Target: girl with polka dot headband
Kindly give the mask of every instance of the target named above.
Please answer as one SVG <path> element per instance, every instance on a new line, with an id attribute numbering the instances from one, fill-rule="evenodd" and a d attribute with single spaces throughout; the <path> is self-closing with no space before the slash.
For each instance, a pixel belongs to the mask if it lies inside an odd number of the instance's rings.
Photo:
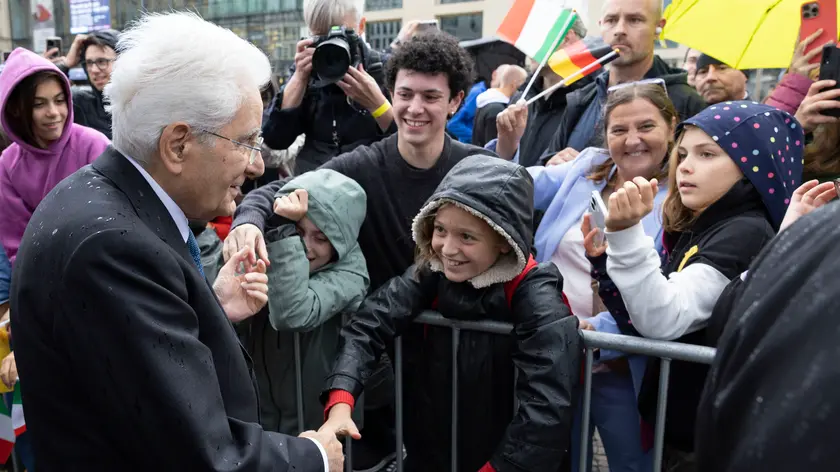
<path id="1" fill-rule="evenodd" d="M 677 127 L 677 141 L 669 162 L 668 194 L 663 205 L 663 242 L 668 254 L 663 266 L 653 240 L 645 235 L 639 220 L 653 209 L 653 197 L 658 189 L 658 181 L 639 178 L 627 183 L 609 198 L 607 224 L 607 274 L 620 293 L 635 329 L 644 337 L 696 344 L 715 344 L 707 338 L 706 328 L 717 300 L 730 281 L 748 269 L 751 262 L 778 230 L 794 192 L 801 183 L 803 163 L 803 133 L 797 121 L 787 113 L 769 106 L 747 101 L 735 101 L 713 105 Z M 669 385 L 669 402 L 666 421 L 666 444 L 681 449 L 690 448 L 693 443 L 694 417 L 705 377 L 705 367 L 674 362 Z M 659 361 L 653 358 L 648 365 L 639 400 L 640 412 L 653 424 L 658 387 Z"/>

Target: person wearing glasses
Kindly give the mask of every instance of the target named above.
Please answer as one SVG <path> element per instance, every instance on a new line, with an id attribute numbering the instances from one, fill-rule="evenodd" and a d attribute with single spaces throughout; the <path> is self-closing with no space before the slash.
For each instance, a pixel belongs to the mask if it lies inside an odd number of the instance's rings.
<path id="1" fill-rule="evenodd" d="M 188 12 L 145 15 L 120 37 L 118 64 L 104 93 L 114 119 L 113 143 L 96 161 L 63 180 L 43 201 L 30 222 L 19 251 L 13 281 L 11 322 L 27 422 L 39 470 L 79 469 L 141 471 L 163 467 L 170 470 L 342 472 L 343 450 L 336 437 L 311 431 L 295 437 L 265 431 L 260 424 L 259 402 L 249 357 L 244 352 L 231 322 L 251 317 L 268 303 L 266 264 L 258 261 L 252 249 L 237 251 L 219 271 L 212 286 L 206 279 L 195 235 L 189 230 L 189 220 L 206 220 L 234 212 L 234 200 L 250 169 L 260 164 L 261 88 L 269 79 L 272 69 L 264 53 L 231 32 Z M 218 67 L 218 57 L 225 57 L 225 67 Z M 172 48 L 173 44 L 188 44 L 191 48 Z"/>
<path id="2" fill-rule="evenodd" d="M 74 90 L 73 95 L 75 123 L 95 129 L 101 132 L 111 139 L 112 135 L 110 114 L 106 111 L 103 99 L 103 89 L 110 80 L 113 64 L 117 57 L 116 48 L 119 32 L 112 29 L 107 29 L 94 32 L 88 35 L 77 35 L 67 55 L 54 61 L 59 68 L 66 74 L 71 68 L 81 65 L 84 69 L 92 89 L 80 88 Z"/>

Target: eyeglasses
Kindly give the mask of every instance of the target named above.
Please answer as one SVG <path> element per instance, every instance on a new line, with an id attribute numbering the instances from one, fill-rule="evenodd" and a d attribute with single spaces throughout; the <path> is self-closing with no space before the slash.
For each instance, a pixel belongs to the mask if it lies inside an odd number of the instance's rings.
<path id="1" fill-rule="evenodd" d="M 95 60 L 88 60 L 84 61 L 84 67 L 89 70 L 93 68 L 94 64 L 100 70 L 104 70 L 109 67 L 111 63 L 117 59 L 103 58 L 99 58 Z"/>
<path id="2" fill-rule="evenodd" d="M 607 91 L 608 95 L 613 93 L 618 90 L 628 87 L 642 85 L 646 85 L 653 84 L 661 86 L 667 94 L 667 88 L 664 79 L 660 78 L 653 78 L 651 79 L 645 79 L 637 81 L 624 83 L 616 85 L 609 87 Z"/>
<path id="3" fill-rule="evenodd" d="M 253 165 L 256 160 L 257 155 L 262 151 L 261 147 L 262 147 L 264 140 L 262 136 L 257 137 L 255 141 L 254 145 L 249 145 L 218 134 L 207 130 L 201 129 L 200 131 L 229 141 L 234 144 L 251 150 L 249 157 L 249 165 Z"/>

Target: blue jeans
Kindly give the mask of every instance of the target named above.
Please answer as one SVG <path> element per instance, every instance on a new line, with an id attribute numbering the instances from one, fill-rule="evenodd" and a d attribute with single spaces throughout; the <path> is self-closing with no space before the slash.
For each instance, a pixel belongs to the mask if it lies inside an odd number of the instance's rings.
<path id="1" fill-rule="evenodd" d="M 596 426 L 606 451 L 610 472 L 649 472 L 652 468 L 652 452 L 644 453 L 642 449 L 640 423 L 640 417 L 637 406 L 637 399 L 630 375 L 623 375 L 612 372 L 601 372 L 592 375 L 592 392 L 590 413 L 589 442 L 586 471 L 591 471 L 593 457 L 592 438 Z M 572 472 L 578 472 L 581 464 L 579 456 L 582 414 L 582 401 L 578 407 L 572 433 Z"/>

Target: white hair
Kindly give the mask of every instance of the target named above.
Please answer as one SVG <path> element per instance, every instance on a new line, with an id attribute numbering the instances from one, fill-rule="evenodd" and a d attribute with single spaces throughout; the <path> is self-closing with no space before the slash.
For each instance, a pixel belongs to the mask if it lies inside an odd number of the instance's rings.
<path id="1" fill-rule="evenodd" d="M 365 0 L 305 0 L 303 8 L 303 14 L 306 25 L 312 33 L 322 35 L 327 33 L 332 26 L 343 25 L 346 20 L 348 15 L 352 14 L 356 25 L 360 23 L 364 13 Z"/>
<path id="2" fill-rule="evenodd" d="M 270 79 L 271 70 L 268 58 L 258 49 L 229 30 L 213 24 L 190 12 L 147 13 L 120 35 L 117 47 L 119 55 L 115 63 L 109 84 L 104 89 L 106 108 L 112 115 L 113 144 L 119 151 L 145 165 L 156 154 L 162 130 L 173 122 L 185 122 L 192 128 L 215 132 L 231 122 L 250 93 L 259 91 Z"/>

